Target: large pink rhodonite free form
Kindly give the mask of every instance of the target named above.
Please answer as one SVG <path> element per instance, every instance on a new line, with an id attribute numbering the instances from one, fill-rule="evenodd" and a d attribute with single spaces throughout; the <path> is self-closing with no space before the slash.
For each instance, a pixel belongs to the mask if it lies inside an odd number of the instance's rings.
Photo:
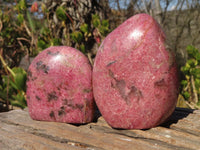
<path id="1" fill-rule="evenodd" d="M 165 35 L 158 23 L 150 16 L 146 14 L 139 14 L 132 17 L 123 23 L 106 37 L 98 50 L 95 60 L 93 70 L 93 92 L 96 103 L 102 115 L 109 125 L 115 128 L 132 129 L 145 129 L 157 126 L 165 121 L 171 115 L 175 108 L 178 94 L 178 74 L 173 55 L 165 48 Z"/>
<path id="2" fill-rule="evenodd" d="M 27 88 L 27 101 L 30 115 L 32 119 L 38 120 L 51 121 L 71 123 L 86 123 L 92 121 L 94 112 L 94 103 L 92 89 L 92 69 L 90 64 L 86 56 L 85 56 L 79 51 L 73 48 L 65 46 L 56 46 L 54 47 L 50 47 L 43 51 L 34 59 L 29 67 L 28 73 Z"/>

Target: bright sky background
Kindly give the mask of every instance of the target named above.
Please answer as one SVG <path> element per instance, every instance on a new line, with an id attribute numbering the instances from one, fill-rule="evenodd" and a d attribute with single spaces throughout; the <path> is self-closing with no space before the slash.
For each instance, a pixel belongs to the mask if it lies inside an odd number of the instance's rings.
<path id="1" fill-rule="evenodd" d="M 168 7 L 167 10 L 173 10 L 177 4 L 178 0 L 171 0 L 171 2 L 170 2 Z M 125 0 L 127 1 L 121 0 L 119 0 L 121 10 L 122 9 L 127 7 L 129 2 L 131 1 L 129 0 Z M 113 9 L 117 9 L 117 2 L 116 4 L 115 0 L 110 0 L 110 5 Z M 164 9 L 166 6 L 165 0 L 161 0 L 161 4 L 160 2 L 162 8 Z M 181 2 L 185 1 L 183 5 L 183 9 L 187 7 L 186 4 L 186 0 L 182 0 L 184 1 L 179 1 Z M 192 0 L 189 0 L 190 4 Z M 150 0 L 146 0 L 148 2 Z M 141 0 L 139 0 L 141 1 L 143 1 Z M 144 2 L 145 0 L 143 0 Z"/>

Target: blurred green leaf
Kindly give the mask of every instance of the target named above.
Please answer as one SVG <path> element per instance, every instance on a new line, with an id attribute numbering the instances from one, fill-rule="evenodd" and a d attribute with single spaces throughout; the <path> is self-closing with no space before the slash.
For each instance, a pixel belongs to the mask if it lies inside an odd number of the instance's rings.
<path id="1" fill-rule="evenodd" d="M 95 15 L 92 15 L 92 23 L 95 28 L 98 28 L 100 24 L 100 19 L 98 15 L 97 14 L 93 14 Z"/>
<path id="2" fill-rule="evenodd" d="M 10 78 L 10 76 L 8 75 L 3 75 L 1 76 L 3 80 L 3 86 L 6 87 L 9 82 Z"/>
<path id="3" fill-rule="evenodd" d="M 17 3 L 16 8 L 19 12 L 24 12 L 26 10 L 27 6 L 26 0 L 21 0 Z"/>
<path id="4" fill-rule="evenodd" d="M 80 30 L 85 33 L 88 33 L 88 24 L 83 24 L 80 26 Z"/>
<path id="5" fill-rule="evenodd" d="M 26 73 L 24 69 L 19 67 L 15 67 L 13 68 L 12 69 L 15 74 L 14 81 L 14 82 L 17 88 L 16 90 L 21 90 L 25 91 L 26 89 Z"/>
<path id="6" fill-rule="evenodd" d="M 181 70 L 184 74 L 188 74 L 189 72 L 190 67 L 183 66 L 182 65 Z"/>
<path id="7" fill-rule="evenodd" d="M 100 24 L 100 20 L 93 20 L 93 26 L 96 28 L 98 28 Z"/>
<path id="8" fill-rule="evenodd" d="M 195 86 L 198 90 L 200 87 L 200 79 L 195 79 Z"/>
<path id="9" fill-rule="evenodd" d="M 13 94 L 14 94 L 16 90 L 15 89 L 12 85 L 11 83 L 13 82 L 10 75 L 3 75 L 1 76 L 3 80 L 2 79 L 3 83 L 1 87 L 2 87 L 2 90 L 0 92 L 0 97 L 3 99 L 7 99 L 7 97 L 9 97 Z"/>
<path id="10" fill-rule="evenodd" d="M 3 22 L 5 23 L 9 23 L 10 19 L 10 16 L 6 14 L 4 15 L 3 16 Z"/>
<path id="11" fill-rule="evenodd" d="M 13 106 L 15 106 L 19 107 L 23 109 L 27 106 L 27 104 L 24 93 L 22 92 L 20 93 L 19 93 L 16 95 L 12 95 L 12 99 L 10 101 Z"/>
<path id="12" fill-rule="evenodd" d="M 19 25 L 21 25 L 23 23 L 24 19 L 24 15 L 22 14 L 18 14 L 17 19 L 18 26 Z"/>
<path id="13" fill-rule="evenodd" d="M 188 81 L 186 80 L 182 80 L 181 83 L 182 86 L 186 87 L 188 83 Z"/>
<path id="14" fill-rule="evenodd" d="M 59 20 L 65 21 L 67 18 L 66 14 L 66 10 L 61 6 L 59 6 L 56 10 L 56 16 L 57 16 Z"/>
<path id="15" fill-rule="evenodd" d="M 40 31 L 40 35 L 41 34 L 45 36 L 49 35 L 51 31 L 50 32 L 49 28 L 45 27 L 42 27 Z"/>
<path id="16" fill-rule="evenodd" d="M 200 52 L 198 53 L 197 53 L 195 57 L 198 62 L 199 66 L 200 64 Z"/>
<path id="17" fill-rule="evenodd" d="M 107 20 L 102 20 L 102 26 L 108 28 L 109 26 L 109 21 Z"/>
<path id="18" fill-rule="evenodd" d="M 0 15 L 1 19 L 3 16 L 3 12 L 4 11 L 0 10 Z"/>
<path id="19" fill-rule="evenodd" d="M 186 90 L 183 94 L 184 97 L 187 101 L 189 99 L 190 95 L 191 94 L 187 91 Z"/>
<path id="20" fill-rule="evenodd" d="M 200 101 L 200 65 L 199 67 L 200 61 L 200 54 L 199 50 L 194 47 L 195 46 L 190 45 L 188 47 L 187 45 L 188 59 L 185 65 L 181 67 L 181 70 L 185 77 L 185 79 L 181 81 L 181 92 L 183 96 L 186 100 L 192 100 L 193 98 L 194 92 L 196 93 L 199 101 Z M 199 103 L 194 105 L 198 105 L 200 102 L 197 102 Z M 193 85 L 195 86 L 195 89 L 192 88 L 194 88 Z"/>
<path id="21" fill-rule="evenodd" d="M 101 34 L 104 36 L 105 36 L 109 33 L 109 29 L 106 27 L 101 26 L 99 29 Z"/>
<path id="22" fill-rule="evenodd" d="M 41 8 L 43 13 L 48 13 L 49 10 L 48 10 L 46 5 L 43 3 L 42 2 Z"/>
<path id="23" fill-rule="evenodd" d="M 83 44 L 81 44 L 80 47 L 81 52 L 85 54 L 86 50 L 85 52 L 85 45 Z"/>
<path id="24" fill-rule="evenodd" d="M 50 45 L 43 40 L 41 39 L 40 40 L 39 39 L 37 44 L 38 48 L 41 48 L 39 49 L 43 50 L 49 47 Z"/>
<path id="25" fill-rule="evenodd" d="M 31 15 L 29 11 L 27 11 L 27 18 L 30 26 L 33 33 L 35 33 L 35 24 L 32 18 L 31 19 Z"/>
<path id="26" fill-rule="evenodd" d="M 200 75 L 200 68 L 191 68 L 190 70 L 190 74 L 194 76 L 195 77 L 199 77 Z"/>
<path id="27" fill-rule="evenodd" d="M 197 50 L 194 46 L 190 45 L 188 47 L 187 45 L 187 50 L 189 57 L 194 58 L 195 58 L 195 56 L 199 53 L 198 48 Z"/>
<path id="28" fill-rule="evenodd" d="M 82 33 L 78 31 L 76 31 L 72 33 L 71 32 L 70 36 L 74 42 L 75 41 L 76 43 L 80 43 L 82 41 L 83 37 Z"/>
<path id="29" fill-rule="evenodd" d="M 100 15 L 94 14 L 92 16 L 92 20 L 99 20 L 100 19 L 99 16 Z"/>
<path id="30" fill-rule="evenodd" d="M 61 42 L 61 39 L 57 38 L 53 38 L 51 41 L 51 46 L 55 46 L 63 44 Z"/>
<path id="31" fill-rule="evenodd" d="M 186 66 L 188 64 L 189 67 L 194 67 L 198 64 L 197 60 L 193 59 L 189 59 L 188 61 L 187 59 L 187 62 Z"/>
<path id="32" fill-rule="evenodd" d="M 2 85 L 0 85 L 0 98 L 4 100 L 8 99 L 7 98 L 7 89 L 2 87 Z"/>
<path id="33" fill-rule="evenodd" d="M 200 99 L 199 97 L 197 105 L 200 106 Z"/>
<path id="34" fill-rule="evenodd" d="M 0 86 L 1 90 L 0 93 L 0 97 L 3 99 L 9 99 L 11 105 L 16 106 L 23 108 L 25 108 L 27 104 L 26 103 L 25 93 L 26 89 L 26 71 L 23 69 L 19 67 L 15 67 L 11 69 L 13 73 L 8 75 L 3 75 L 1 76 L 3 80 L 2 79 L 3 84 Z"/>

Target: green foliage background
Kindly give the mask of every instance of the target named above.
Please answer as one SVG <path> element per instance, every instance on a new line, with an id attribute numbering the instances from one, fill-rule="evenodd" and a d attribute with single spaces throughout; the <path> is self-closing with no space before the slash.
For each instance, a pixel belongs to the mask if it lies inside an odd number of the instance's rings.
<path id="1" fill-rule="evenodd" d="M 187 105 L 191 108 L 200 108 L 200 54 L 199 50 L 194 47 L 190 45 L 187 47 L 188 59 L 185 65 L 181 67 L 181 72 L 183 73 L 184 77 L 181 81 L 181 90 L 180 94 L 182 95 L 185 100 L 186 105 Z"/>
<path id="2" fill-rule="evenodd" d="M 92 64 L 92 58 L 96 54 L 92 54 L 87 45 L 92 46 L 96 44 L 99 45 L 105 36 L 110 32 L 108 20 L 101 19 L 96 11 L 91 9 L 85 12 L 86 16 L 81 16 L 87 19 L 82 18 L 79 22 L 78 19 L 71 16 L 69 8 L 75 7 L 73 8 L 81 15 L 78 11 L 78 2 L 76 5 L 72 0 L 71 5 L 72 6 L 64 5 L 59 1 L 58 1 L 54 8 L 51 9 L 44 3 L 37 4 L 37 7 L 33 2 L 32 6 L 28 6 L 26 0 L 18 0 L 12 6 L 8 5 L 0 10 L 0 62 L 0 103 L 6 104 L 7 109 L 9 109 L 8 105 L 16 106 L 22 108 L 26 108 L 26 94 L 25 96 L 26 88 L 26 72 L 24 69 L 17 67 L 21 61 L 22 57 L 32 57 L 36 56 L 39 52 L 51 46 L 60 45 L 66 45 L 74 47 L 78 49 L 88 56 Z M 32 7 L 38 8 L 34 11 L 32 11 Z"/>

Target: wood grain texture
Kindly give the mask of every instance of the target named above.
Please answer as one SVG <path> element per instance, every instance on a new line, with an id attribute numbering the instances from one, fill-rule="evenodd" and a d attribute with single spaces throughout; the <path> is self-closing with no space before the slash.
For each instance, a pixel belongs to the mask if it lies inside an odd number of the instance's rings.
<path id="1" fill-rule="evenodd" d="M 120 150 L 124 149 L 129 150 L 136 149 L 143 150 L 155 150 L 153 149 L 164 150 L 176 149 L 185 150 L 196 150 L 200 149 L 200 110 L 196 110 L 184 109 L 177 108 L 169 120 L 164 124 L 160 126 L 146 130 L 124 130 L 114 129 L 109 126 L 102 117 L 98 118 L 97 122 L 93 122 L 88 124 L 82 125 L 75 125 L 63 123 L 53 122 L 35 121 L 30 118 L 27 110 L 15 110 L 8 112 L 0 113 L 0 146 L 1 150 L 20 150 L 18 149 L 27 150 L 61 150 L 65 149 L 74 150 L 84 149 L 95 150 Z"/>

